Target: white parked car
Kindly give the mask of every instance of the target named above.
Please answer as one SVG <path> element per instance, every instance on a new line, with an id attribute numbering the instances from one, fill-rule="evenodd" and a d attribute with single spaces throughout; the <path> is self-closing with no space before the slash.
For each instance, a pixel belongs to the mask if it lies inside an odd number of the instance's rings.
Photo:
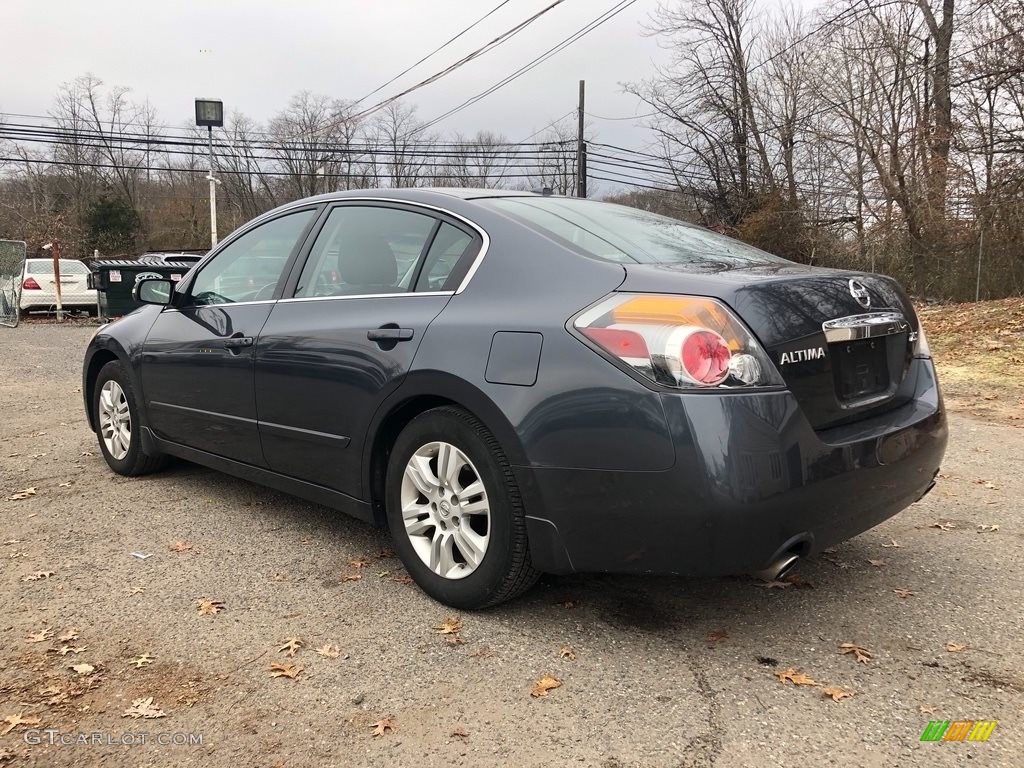
<path id="1" fill-rule="evenodd" d="M 22 280 L 20 307 L 21 311 L 41 310 L 52 311 L 56 309 L 56 283 L 53 267 L 53 260 L 49 258 L 26 259 Z M 79 309 L 87 309 L 92 315 L 97 311 L 97 291 L 88 287 L 87 280 L 90 270 L 81 261 L 61 258 L 59 261 L 62 308 L 66 310 Z"/>

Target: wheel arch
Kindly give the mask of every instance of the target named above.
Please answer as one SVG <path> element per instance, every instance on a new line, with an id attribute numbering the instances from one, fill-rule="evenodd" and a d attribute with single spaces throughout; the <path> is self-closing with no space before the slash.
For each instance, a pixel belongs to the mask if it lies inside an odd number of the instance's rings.
<path id="1" fill-rule="evenodd" d="M 474 385 L 453 375 L 437 371 L 411 372 L 403 383 L 379 408 L 369 426 L 364 444 L 363 471 L 364 487 L 368 492 L 376 522 L 384 525 L 384 486 L 386 470 L 391 448 L 405 425 L 419 414 L 436 407 L 453 406 L 467 411 L 480 421 L 495 437 L 511 464 L 525 464 L 523 448 L 514 428 L 490 397 Z"/>
<path id="2" fill-rule="evenodd" d="M 106 364 L 113 361 L 124 361 L 120 356 L 108 348 L 98 348 L 89 359 L 84 372 L 84 387 L 83 392 L 88 422 L 91 430 L 95 433 L 97 428 L 93 411 L 93 403 L 95 391 L 95 386 L 99 373 Z"/>

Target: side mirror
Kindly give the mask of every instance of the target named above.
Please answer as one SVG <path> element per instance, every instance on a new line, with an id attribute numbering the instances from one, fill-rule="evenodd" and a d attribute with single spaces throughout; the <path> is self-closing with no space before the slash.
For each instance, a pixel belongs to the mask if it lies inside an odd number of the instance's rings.
<path id="1" fill-rule="evenodd" d="M 152 304 L 165 306 L 170 304 L 173 293 L 173 283 L 169 279 L 145 278 L 135 284 L 133 291 L 133 298 L 138 302 L 145 304 Z"/>

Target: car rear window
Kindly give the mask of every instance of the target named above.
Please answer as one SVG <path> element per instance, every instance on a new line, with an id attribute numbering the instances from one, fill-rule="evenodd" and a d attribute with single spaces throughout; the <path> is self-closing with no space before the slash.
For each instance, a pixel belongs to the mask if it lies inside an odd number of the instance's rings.
<path id="1" fill-rule="evenodd" d="M 31 259 L 26 261 L 26 274 L 53 275 L 53 265 L 52 260 L 42 259 Z M 89 269 L 80 261 L 68 259 L 60 259 L 60 269 L 62 274 L 75 274 L 84 275 L 89 274 Z"/>
<path id="2" fill-rule="evenodd" d="M 567 198 L 481 198 L 480 204 L 499 210 L 542 232 L 567 243 L 594 257 L 610 261 L 630 263 L 716 263 L 736 266 L 769 263 L 786 263 L 783 259 L 734 239 L 688 223 L 629 207 L 595 201 Z"/>

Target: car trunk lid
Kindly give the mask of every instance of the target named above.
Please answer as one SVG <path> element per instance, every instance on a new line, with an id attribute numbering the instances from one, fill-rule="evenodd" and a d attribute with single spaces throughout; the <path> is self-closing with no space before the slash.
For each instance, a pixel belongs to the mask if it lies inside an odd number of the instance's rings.
<path id="1" fill-rule="evenodd" d="M 814 428 L 822 429 L 877 413 L 908 400 L 906 381 L 918 324 L 911 303 L 895 281 L 888 277 L 775 262 L 738 266 L 707 262 L 684 264 L 629 264 L 620 291 L 701 295 L 719 299 L 730 306 L 758 338 Z"/>

